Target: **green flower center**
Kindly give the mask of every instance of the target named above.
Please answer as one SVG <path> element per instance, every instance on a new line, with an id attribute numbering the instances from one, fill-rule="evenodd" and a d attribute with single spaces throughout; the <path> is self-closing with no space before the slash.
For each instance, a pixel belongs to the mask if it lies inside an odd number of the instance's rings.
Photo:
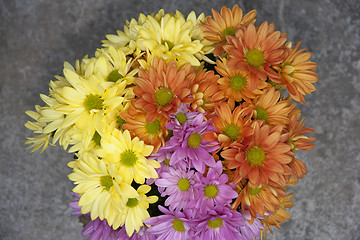
<path id="1" fill-rule="evenodd" d="M 162 42 L 163 43 L 161 44 L 166 46 L 166 44 L 170 52 L 172 50 L 175 45 L 174 46 L 174 42 L 173 44 L 172 42 L 167 40 L 163 40 Z"/>
<path id="2" fill-rule="evenodd" d="M 207 185 L 204 190 L 205 196 L 208 198 L 213 198 L 217 196 L 218 192 L 218 188 L 214 185 Z"/>
<path id="3" fill-rule="evenodd" d="M 246 161 L 252 166 L 260 166 L 266 159 L 266 154 L 264 150 L 259 146 L 255 146 L 246 151 Z"/>
<path id="4" fill-rule="evenodd" d="M 117 71 L 119 70 L 113 70 L 113 72 L 112 70 L 108 76 L 107 80 L 110 82 L 115 82 L 119 79 L 123 78 L 123 76 Z"/>
<path id="5" fill-rule="evenodd" d="M 189 187 L 190 187 L 190 183 L 188 179 L 184 178 L 180 179 L 182 180 L 179 180 L 177 184 L 179 189 L 182 191 L 188 191 Z"/>
<path id="6" fill-rule="evenodd" d="M 87 95 L 84 101 L 84 108 L 88 111 L 90 112 L 90 110 L 95 109 L 101 110 L 103 108 L 103 104 L 104 100 L 100 97 L 102 96 L 97 95 L 89 94 L 91 95 Z"/>
<path id="7" fill-rule="evenodd" d="M 166 158 L 165 158 L 163 162 L 165 164 L 169 166 L 170 166 L 170 159 Z"/>
<path id="8" fill-rule="evenodd" d="M 113 185 L 113 179 L 112 177 L 108 175 L 109 176 L 102 176 L 100 179 L 100 185 L 104 187 L 105 187 L 105 188 L 108 192 Z"/>
<path id="9" fill-rule="evenodd" d="M 116 124 L 117 122 L 117 129 L 122 130 L 124 130 L 122 126 L 123 124 L 127 123 L 124 119 L 119 116 L 117 119 Z"/>
<path id="10" fill-rule="evenodd" d="M 207 225 L 209 226 L 207 227 L 214 228 L 218 228 L 222 226 L 223 224 L 223 220 L 220 218 L 218 218 L 214 220 L 208 220 Z"/>
<path id="11" fill-rule="evenodd" d="M 256 195 L 263 189 L 261 188 L 250 188 L 249 186 L 248 193 L 250 195 Z"/>
<path id="12" fill-rule="evenodd" d="M 187 120 L 187 118 L 185 114 L 181 112 L 177 114 L 176 117 L 176 118 L 180 124 L 182 124 L 186 122 Z"/>
<path id="13" fill-rule="evenodd" d="M 161 128 L 161 125 L 159 120 L 157 119 L 150 123 L 146 123 L 145 126 L 145 128 L 148 134 L 152 135 L 156 135 L 160 132 Z"/>
<path id="14" fill-rule="evenodd" d="M 135 207 L 138 205 L 139 201 L 135 198 L 129 198 L 126 204 L 126 206 L 130 208 Z"/>
<path id="15" fill-rule="evenodd" d="M 235 76 L 231 76 L 230 81 L 230 85 L 231 89 L 235 90 L 236 91 L 240 91 L 247 85 L 247 81 L 246 78 L 240 75 L 233 75 Z"/>
<path id="16" fill-rule="evenodd" d="M 189 137 L 187 143 L 189 147 L 196 148 L 200 146 L 202 139 L 200 134 L 198 133 L 192 133 Z"/>
<path id="17" fill-rule="evenodd" d="M 96 144 L 96 145 L 100 146 L 101 144 L 100 145 L 101 139 L 101 137 L 97 131 L 95 131 L 95 132 L 92 139 Z"/>
<path id="18" fill-rule="evenodd" d="M 131 167 L 135 165 L 137 160 L 137 157 L 134 152 L 130 150 L 128 150 L 124 151 L 120 156 L 120 159 L 121 163 L 127 167 Z"/>
<path id="19" fill-rule="evenodd" d="M 228 27 L 230 28 L 226 28 L 222 33 L 222 36 L 225 37 L 228 35 L 230 36 L 234 36 L 235 34 L 235 28 L 231 27 Z"/>
<path id="20" fill-rule="evenodd" d="M 173 221 L 173 227 L 176 231 L 180 232 L 184 232 L 185 230 L 185 228 L 182 220 L 175 218 Z"/>
<path id="21" fill-rule="evenodd" d="M 233 124 L 230 124 L 225 127 L 223 131 L 225 135 L 229 137 L 232 141 L 237 139 L 237 138 L 240 134 L 240 128 L 237 126 Z"/>
<path id="22" fill-rule="evenodd" d="M 256 109 L 257 115 L 257 119 L 258 119 L 262 120 L 267 121 L 268 117 L 268 115 L 265 109 L 260 107 L 257 107 Z"/>
<path id="23" fill-rule="evenodd" d="M 251 49 L 246 53 L 245 58 L 246 62 L 250 65 L 258 68 L 262 66 L 262 65 L 265 61 L 264 57 L 264 53 L 260 50 L 258 49 Z"/>
<path id="24" fill-rule="evenodd" d="M 164 106 L 170 103 L 173 98 L 174 98 L 174 94 L 169 89 L 162 87 L 155 92 L 155 97 L 156 103 L 160 106 Z"/>

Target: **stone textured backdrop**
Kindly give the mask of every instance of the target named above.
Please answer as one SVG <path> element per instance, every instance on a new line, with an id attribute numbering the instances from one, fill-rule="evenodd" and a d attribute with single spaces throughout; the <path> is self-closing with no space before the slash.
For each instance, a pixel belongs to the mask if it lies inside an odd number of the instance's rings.
<path id="1" fill-rule="evenodd" d="M 356 0 L 295 0 L 239 1 L 199 0 L 193 1 L 163 0 L 103 0 L 64 0 L 60 1 L 38 0 L 25 1 L 17 0 L 0 0 L 0 131 L 1 135 L 0 148 L 1 153 L 0 184 L 0 239 L 5 240 L 81 239 L 80 234 L 82 226 L 77 217 L 71 215 L 71 210 L 67 205 L 72 199 L 70 193 L 73 184 L 66 178 L 71 170 L 65 166 L 71 156 L 58 147 L 52 147 L 42 154 L 36 153 L 32 154 L 24 145 L 25 138 L 31 136 L 31 132 L 24 128 L 24 124 L 29 118 L 24 114 L 24 110 L 33 110 L 36 104 L 42 104 L 38 93 L 48 93 L 48 82 L 56 75 L 62 73 L 62 65 L 65 60 L 71 63 L 87 54 L 92 55 L 106 34 L 122 28 L 126 19 L 137 18 L 140 12 L 147 14 L 163 8 L 168 12 L 178 10 L 186 14 L 193 10 L 198 14 L 202 12 L 210 15 L 212 7 L 218 11 L 223 4 L 231 8 L 236 2 L 246 12 L 255 8 L 258 12 L 257 18 L 258 23 L 265 21 L 274 22 L 278 30 L 288 33 L 289 41 L 296 42 L 303 40 L 302 46 L 313 52 L 312 60 L 318 63 L 319 82 L 315 85 L 318 90 L 306 98 L 308 104 L 300 107 L 306 117 L 307 125 L 315 129 L 316 147 L 313 151 L 299 153 L 299 157 L 307 164 L 308 174 L 291 190 L 295 191 L 294 206 L 290 211 L 292 218 L 286 223 L 281 225 L 282 231 L 277 231 L 267 239 L 293 239 L 298 240 L 311 239 L 337 239 L 352 240 L 360 239 L 359 227 L 360 199 L 360 148 L 360 126 L 359 122 L 360 110 L 360 58 L 360 2 Z"/>

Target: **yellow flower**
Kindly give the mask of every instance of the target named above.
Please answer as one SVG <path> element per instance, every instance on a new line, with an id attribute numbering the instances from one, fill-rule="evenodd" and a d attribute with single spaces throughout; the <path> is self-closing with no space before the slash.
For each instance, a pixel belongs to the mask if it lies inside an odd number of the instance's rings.
<path id="1" fill-rule="evenodd" d="M 128 130 L 122 132 L 117 129 L 114 129 L 111 135 L 107 138 L 101 138 L 101 149 L 96 150 L 96 154 L 103 159 L 104 162 L 109 163 L 115 163 L 117 166 L 117 173 L 122 176 L 127 183 L 131 184 L 134 179 L 136 183 L 142 184 L 145 182 L 145 178 L 157 178 L 158 175 L 154 168 L 160 168 L 160 164 L 154 160 L 147 160 L 146 157 L 150 155 L 153 150 L 153 146 L 149 145 L 145 145 L 143 141 L 140 141 L 138 137 L 132 139 Z"/>

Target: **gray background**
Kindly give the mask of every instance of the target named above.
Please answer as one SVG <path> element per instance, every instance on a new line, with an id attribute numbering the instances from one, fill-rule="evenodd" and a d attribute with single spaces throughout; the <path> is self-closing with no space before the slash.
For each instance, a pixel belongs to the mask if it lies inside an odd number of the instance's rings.
<path id="1" fill-rule="evenodd" d="M 37 152 L 33 154 L 24 145 L 25 138 L 33 134 L 24 128 L 24 124 L 29 118 L 24 114 L 24 110 L 33 110 L 36 104 L 43 105 L 38 93 L 48 94 L 48 84 L 54 75 L 61 74 L 64 60 L 71 63 L 87 54 L 92 55 L 106 34 L 122 29 L 126 19 L 137 18 L 139 13 L 149 14 L 162 8 L 167 12 L 179 10 L 187 15 L 193 9 L 198 14 L 202 12 L 210 15 L 212 7 L 217 10 L 224 4 L 231 8 L 237 2 L 246 13 L 254 8 L 258 11 L 257 24 L 267 20 L 275 23 L 277 29 L 288 33 L 288 40 L 294 42 L 303 41 L 303 46 L 313 52 L 312 60 L 318 63 L 319 80 L 316 84 L 317 91 L 306 98 L 308 104 L 301 107 L 308 126 L 315 129 L 316 148 L 309 152 L 302 152 L 298 155 L 308 166 L 308 174 L 292 190 L 296 192 L 294 197 L 295 203 L 290 212 L 293 218 L 281 226 L 281 231 L 277 231 L 267 239 L 293 239 L 297 240 L 310 239 L 360 239 L 359 227 L 360 205 L 360 168 L 359 139 L 360 89 L 359 73 L 360 65 L 359 53 L 360 45 L 360 5 L 358 0 L 316 0 L 232 1 L 206 0 L 186 1 L 134 0 L 128 1 L 64 0 L 60 1 L 38 0 L 31 1 L 9 0 L 0 0 L 0 131 L 1 135 L 0 146 L 1 155 L 0 184 L 0 240 L 27 239 L 81 239 L 80 234 L 82 226 L 77 217 L 71 215 L 71 210 L 67 205 L 72 199 L 70 193 L 73 184 L 66 178 L 70 171 L 66 164 L 73 157 L 58 147 L 52 147 L 41 154 Z"/>

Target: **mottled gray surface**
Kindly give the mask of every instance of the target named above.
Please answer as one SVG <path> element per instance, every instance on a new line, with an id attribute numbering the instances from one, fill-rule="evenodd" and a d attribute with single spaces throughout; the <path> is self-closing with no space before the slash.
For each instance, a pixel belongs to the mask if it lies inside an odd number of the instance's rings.
<path id="1" fill-rule="evenodd" d="M 69 194 L 73 184 L 66 178 L 70 171 L 65 164 L 73 157 L 58 147 L 53 147 L 41 154 L 37 153 L 31 154 L 24 146 L 25 137 L 31 136 L 30 131 L 26 130 L 23 125 L 29 118 L 24 114 L 25 110 L 33 110 L 35 104 L 42 104 L 38 93 L 48 93 L 48 82 L 57 74 L 61 74 L 63 61 L 74 63 L 75 59 L 81 58 L 86 54 L 92 54 L 107 33 L 114 33 L 116 29 L 122 29 L 126 19 L 136 18 L 140 12 L 147 14 L 163 8 L 167 11 L 179 10 L 186 14 L 192 11 L 210 13 L 211 8 L 219 9 L 224 4 L 230 7 L 236 2 L 246 11 L 258 9 L 258 23 L 267 20 L 276 24 L 277 29 L 288 33 L 288 40 L 295 42 L 303 40 L 303 46 L 313 52 L 312 60 L 318 63 L 319 82 L 315 85 L 318 91 L 306 98 L 308 104 L 300 107 L 307 118 L 307 125 L 315 129 L 316 148 L 309 152 L 300 153 L 299 157 L 307 164 L 308 174 L 299 184 L 291 189 L 296 191 L 294 207 L 290 211 L 292 219 L 282 225 L 282 229 L 267 239 L 343 239 L 347 240 L 360 239 L 359 227 L 360 207 L 360 156 L 359 152 L 360 140 L 359 136 L 360 130 L 359 118 L 360 114 L 360 61 L 359 57 L 360 41 L 360 5 L 358 0 L 316 0 L 230 1 L 208 0 L 185 1 L 135 0 L 128 1 L 64 0 L 60 1 L 38 0 L 29 1 L 11 0 L 0 0 L 0 114 L 1 150 L 0 189 L 0 240 L 80 239 L 81 224 L 76 217 L 71 215 L 71 210 L 67 204 L 73 199 Z"/>

